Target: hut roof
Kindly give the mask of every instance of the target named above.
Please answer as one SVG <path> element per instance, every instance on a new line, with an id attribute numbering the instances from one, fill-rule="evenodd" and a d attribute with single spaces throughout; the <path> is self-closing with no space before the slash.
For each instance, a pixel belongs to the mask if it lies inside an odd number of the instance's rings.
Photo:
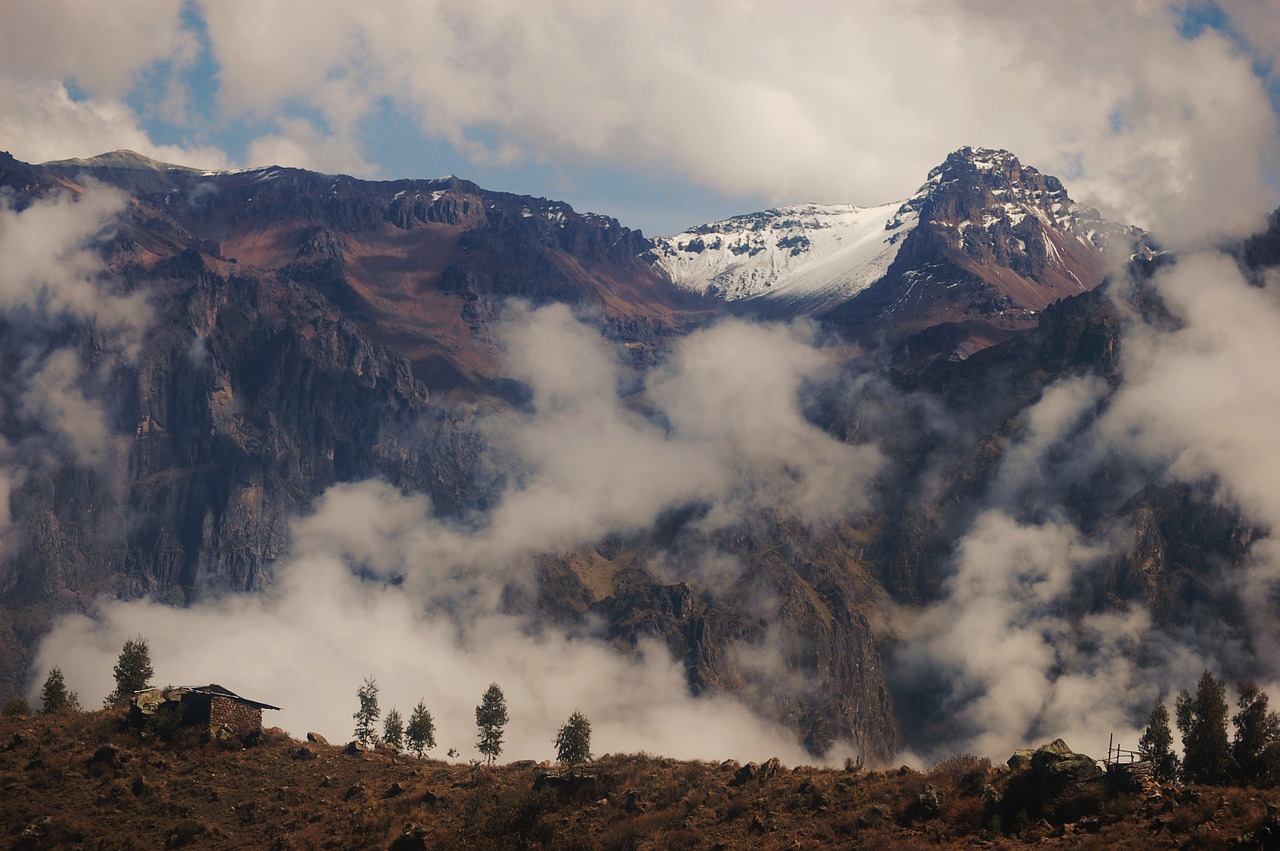
<path id="1" fill-rule="evenodd" d="M 236 702 L 263 709 L 280 711 L 280 707 L 242 697 L 217 683 L 204 686 L 183 687 L 185 691 L 230 699 Z"/>

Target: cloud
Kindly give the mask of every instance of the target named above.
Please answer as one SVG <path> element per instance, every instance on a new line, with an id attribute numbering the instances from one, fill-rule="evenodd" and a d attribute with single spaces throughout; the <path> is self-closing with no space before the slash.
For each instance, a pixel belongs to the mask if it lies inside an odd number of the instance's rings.
<path id="1" fill-rule="evenodd" d="M 1280 453 L 1273 434 L 1280 417 L 1280 383 L 1270 366 L 1280 354 L 1280 303 L 1274 285 L 1251 286 L 1230 256 L 1206 251 L 1182 256 L 1150 281 L 1174 320 L 1150 322 L 1135 312 L 1120 344 L 1122 381 L 1114 390 L 1093 377 L 1069 377 L 1048 388 L 1038 402 L 1021 414 L 982 502 L 984 509 L 959 537 L 942 599 L 897 623 L 900 643 L 894 675 L 912 694 L 934 688 L 943 694 L 920 746 L 941 753 L 969 750 L 994 756 L 1058 736 L 1093 754 L 1113 732 L 1132 743 L 1153 704 L 1192 684 L 1202 669 L 1272 684 L 1280 682 L 1280 631 L 1275 624 L 1274 603 L 1280 593 L 1280 550 L 1269 532 L 1280 527 Z M 1265 531 L 1249 547 L 1242 564 L 1228 570 L 1199 566 L 1216 594 L 1236 600 L 1243 618 L 1237 623 L 1193 622 L 1158 627 L 1139 600 L 1097 611 L 1089 602 L 1104 580 L 1101 571 L 1125 555 L 1132 543 L 1128 534 L 1109 534 L 1105 525 L 1085 535 L 1063 510 L 1072 483 L 1085 483 L 1099 470 L 1113 480 L 1125 474 L 1116 459 L 1158 484 L 1173 481 L 1209 484 L 1218 503 L 1241 513 L 1242 523 Z"/>
<path id="2" fill-rule="evenodd" d="M 182 0 L 123 0 L 109 5 L 77 0 L 7 0 L 5 7 L 5 26 L 0 34 L 0 72 L 12 78 L 70 79 L 95 96 L 120 96 L 130 89 L 142 72 L 158 62 L 188 60 L 195 49 L 193 36 L 181 27 Z"/>
<path id="3" fill-rule="evenodd" d="M 958 546 L 953 573 L 947 583 L 944 600 L 925 609 L 903 629 L 895 676 L 943 690 L 939 716 L 945 729 L 928 732 L 918 747 L 934 746 L 937 756 L 961 751 L 1004 757 L 1019 747 L 1060 736 L 1086 752 L 1095 753 L 1109 733 L 1133 734 L 1135 714 L 1149 710 L 1161 692 L 1142 673 L 1137 662 L 1150 630 L 1149 618 L 1140 608 L 1073 619 L 1071 597 L 1103 550 L 1086 541 L 1069 522 L 1021 523 L 993 508 L 980 516 Z"/>
<path id="4" fill-rule="evenodd" d="M 716 459 L 733 479 L 724 501 L 734 515 L 744 506 L 754 508 L 775 507 L 810 521 L 830 522 L 868 509 L 870 484 L 885 462 L 879 450 L 871 445 L 853 445 L 836 439 L 804 417 L 799 404 L 806 382 L 816 382 L 833 371 L 831 356 L 817 349 L 798 328 L 726 322 L 682 340 L 668 363 L 649 380 L 650 395 L 664 410 L 676 437 L 690 443 L 702 455 Z"/>
<path id="5" fill-rule="evenodd" d="M 1255 519 L 1280 528 L 1280 449 L 1273 437 L 1273 429 L 1280 416 L 1280 378 L 1269 365 L 1280 355 L 1280 305 L 1274 287 L 1250 287 L 1230 257 L 1216 253 L 1182 257 L 1174 267 L 1157 277 L 1156 287 L 1182 324 L 1174 331 L 1139 326 L 1125 338 L 1124 383 L 1101 426 L 1105 438 L 1123 451 L 1157 459 L 1166 464 L 1171 475 L 1185 480 L 1220 479 L 1229 497 Z"/>
<path id="6" fill-rule="evenodd" d="M 1040 400 L 1024 414 L 1018 439 L 1008 447 L 988 497 L 992 504 L 1003 506 L 1021 506 L 1027 509 L 1039 508 L 1037 503 L 1046 497 L 1053 500 L 1061 497 L 1062 487 L 1049 487 L 1055 472 L 1047 461 L 1052 451 L 1070 440 L 1073 432 L 1086 424 L 1090 415 L 1102 401 L 1108 388 L 1103 380 L 1094 376 L 1067 378 L 1047 388 Z M 1097 462 L 1091 453 L 1084 453 L 1083 463 Z"/>
<path id="7" fill-rule="evenodd" d="M 449 619 L 424 615 L 414 596 L 401 589 L 354 579 L 343 562 L 330 558 L 302 558 L 281 567 L 278 586 L 265 596 L 236 596 L 182 610 L 143 601 L 103 603 L 94 619 L 79 615 L 66 618 L 40 647 L 37 669 L 61 666 L 71 686 L 90 702 L 111 689 L 111 667 L 125 638 L 141 633 L 149 639 L 158 683 L 197 685 L 217 681 L 245 695 L 284 707 L 264 719 L 300 735 L 313 729 L 338 742 L 350 737 L 356 689 L 367 675 L 377 678 L 383 712 L 394 706 L 404 714 L 421 698 L 436 717 L 440 755 L 453 746 L 466 758 L 476 757 L 474 709 L 490 681 L 504 689 L 512 721 L 507 729 L 503 759 L 554 758 L 554 732 L 576 708 L 592 719 L 594 752 L 647 750 L 679 757 L 721 759 L 731 755 L 758 760 L 775 754 L 792 763 L 807 760 L 790 732 L 761 721 L 730 698 L 691 698 L 681 668 L 660 645 L 645 642 L 636 654 L 627 657 L 596 641 L 572 639 L 553 631 L 530 633 L 524 620 L 492 613 L 460 629 Z"/>
<path id="8" fill-rule="evenodd" d="M 182 104 L 195 98 L 188 76 L 206 40 L 217 70 L 217 127 L 237 134 L 271 121 L 274 129 L 247 142 L 246 160 L 368 175 L 379 173 L 365 148 L 369 128 L 388 108 L 432 140 L 445 140 L 473 162 L 634 169 L 676 177 L 730 197 L 880 203 L 909 195 L 947 152 L 966 144 L 1004 147 L 1068 181 L 1074 193 L 1117 218 L 1156 229 L 1169 244 L 1248 232 L 1275 203 L 1275 188 L 1264 179 L 1280 166 L 1277 120 L 1265 84 L 1275 85 L 1276 36 L 1264 2 L 1233 4 L 1226 12 L 1229 33 L 1211 27 L 1186 38 L 1181 10 L 1168 4 L 1090 2 L 1016 10 L 988 0 L 938 3 L 822 0 L 794 8 L 762 3 L 649 4 L 626 0 L 568 0 L 554 5 L 393 0 L 357 10 L 339 0 L 309 3 L 306 28 L 296 27 L 296 11 L 283 5 L 226 0 L 185 5 L 178 0 L 130 0 L 124 10 L 65 0 L 55 5 L 19 0 L 0 39 L 0 128 L 16 156 L 37 161 L 125 146 L 159 158 L 216 168 L 229 165 L 226 154 L 193 141 L 210 127 L 187 127 L 188 140 L 175 145 L 154 144 L 123 96 L 140 94 L 150 111 L 182 123 Z M 132 21 L 116 38 L 100 38 L 107 15 Z M 67 81 L 87 96 L 68 97 Z"/>
<path id="9" fill-rule="evenodd" d="M 62 620 L 41 646 L 37 669 L 61 665 L 72 687 L 90 699 L 111 689 L 110 667 L 124 639 L 140 632 L 150 640 L 158 681 L 191 684 L 218 681 L 253 697 L 285 706 L 277 721 L 297 735 L 312 729 L 339 740 L 349 734 L 355 687 L 370 674 L 381 684 L 382 707 L 406 710 L 423 697 L 436 718 L 442 751 L 454 746 L 468 758 L 475 735 L 473 709 L 490 680 L 503 686 L 512 714 L 505 757 L 549 759 L 555 730 L 575 708 L 592 718 L 596 752 L 649 750 L 687 758 L 762 758 L 775 753 L 792 762 L 806 759 L 793 734 L 759 719 L 731 698 L 693 698 L 688 694 L 683 667 L 656 642 L 643 642 L 635 654 L 624 655 L 593 639 L 573 639 L 553 629 L 535 631 L 526 619 L 500 614 L 492 605 L 469 610 L 466 618 L 452 618 L 423 597 L 451 593 L 430 585 L 402 585 L 357 579 L 352 565 L 404 566 L 424 540 L 406 541 L 404 536 L 430 528 L 421 497 L 400 495 L 382 485 L 365 485 L 331 490 L 313 516 L 300 520 L 294 529 L 295 551 L 276 569 L 277 584 L 262 595 L 234 595 L 180 610 L 146 601 L 102 601 L 93 618 L 77 615 Z"/>
<path id="10" fill-rule="evenodd" d="M 89 186 L 77 195 L 61 194 L 36 200 L 21 211 L 0 205 L 0 317 L 7 326 L 8 342 L 19 362 L 10 379 L 15 407 L 4 413 L 18 439 L 0 445 L 0 528 L 9 526 L 12 491 L 28 477 L 65 461 L 98 469 L 113 455 L 111 435 L 100 395 L 100 373 L 116 362 L 136 359 L 152 314 L 144 292 L 121 293 L 114 288 L 99 248 L 109 238 L 126 206 L 126 197 L 102 186 Z M 89 328 L 98 347 L 94 357 L 65 341 L 67 319 Z"/>
<path id="11" fill-rule="evenodd" d="M 156 144 L 142 127 L 139 116 L 121 100 L 108 96 L 73 100 L 63 82 L 52 80 L 6 80 L 0 76 L 0 138 L 4 147 L 18 159 L 29 162 L 42 162 L 88 156 L 119 149 L 132 150 L 160 161 L 211 168 L 231 168 L 232 162 L 224 152 L 210 146 Z"/>
<path id="12" fill-rule="evenodd" d="M 1139 325 L 1126 339 L 1123 360 L 1125 382 L 1098 428 L 1103 441 L 1132 457 L 1149 459 L 1172 478 L 1215 485 L 1219 501 L 1238 509 L 1246 521 L 1270 533 L 1280 528 L 1280 449 L 1274 437 L 1275 423 L 1280 421 L 1280 379 L 1269 366 L 1280 353 L 1280 304 L 1273 276 L 1266 287 L 1251 286 L 1228 255 L 1205 253 L 1181 258 L 1176 265 L 1160 274 L 1154 282 L 1179 324 L 1174 330 Z M 1263 681 L 1280 681 L 1280 634 L 1275 623 L 1273 602 L 1280 591 L 1280 552 L 1269 535 L 1253 543 L 1242 575 L 1224 577 L 1235 589 L 1248 620 L 1247 633 L 1254 659 L 1233 660 L 1254 670 L 1254 676 Z"/>
<path id="13" fill-rule="evenodd" d="M 77 352 L 69 349 L 58 349 L 36 361 L 34 374 L 21 377 L 21 409 L 26 418 L 38 424 L 38 428 L 44 435 L 58 438 L 67 448 L 66 455 L 82 467 L 95 467 L 105 460 L 110 449 L 110 436 L 105 413 L 98 401 L 89 399 L 81 385 L 84 369 Z"/>
<path id="14" fill-rule="evenodd" d="M 1079 194 L 1176 242 L 1202 235 L 1207 220 L 1218 234 L 1248 231 L 1274 203 L 1274 191 L 1257 178 L 1277 163 L 1277 121 L 1250 60 L 1229 37 L 1209 28 L 1191 40 L 1180 35 L 1178 10 L 1160 5 L 1095 2 L 1017 10 L 983 0 L 952 4 L 819 2 L 793 7 L 717 3 L 670 5 L 570 0 L 551 9 L 529 4 L 392 2 L 355 13 L 339 1 L 311 4 L 305 38 L 280 8 L 242 0 L 201 4 L 213 51 L 222 67 L 220 96 L 229 113 L 266 115 L 286 104 L 301 103 L 321 114 L 339 140 L 351 139 L 360 123 L 387 103 L 418 122 L 426 136 L 446 139 L 475 159 L 604 164 L 672 173 L 722 193 L 785 200 L 881 202 L 908 195 L 949 150 L 967 144 L 1009 147 L 1031 163 L 1070 179 Z"/>
<path id="15" fill-rule="evenodd" d="M 142 101 L 172 119 L 172 102 L 187 100 L 186 85 L 177 75 L 190 66 L 199 50 L 195 35 L 182 25 L 183 0 L 126 0 L 108 5 L 76 0 L 14 0 L 5 4 L 5 25 L 0 31 L 0 145 L 22 161 L 37 162 L 88 156 L 123 148 L 163 161 L 214 168 L 230 167 L 228 155 L 213 147 L 196 143 L 157 144 L 143 127 L 142 117 L 124 101 L 127 95 L 143 90 Z M 78 92 L 73 98 L 69 84 Z M 153 95 L 151 85 L 161 90 Z"/>
<path id="16" fill-rule="evenodd" d="M 91 322 L 127 349 L 135 349 L 141 342 L 142 331 L 152 316 L 144 293 L 121 294 L 110 289 L 104 278 L 105 264 L 94 246 L 104 240 L 127 205 L 126 195 L 106 187 L 94 186 L 76 195 L 65 193 L 38 200 L 20 212 L 0 206 L 0 255 L 6 259 L 0 270 L 0 311 L 19 312 L 34 324 L 46 325 L 64 316 Z"/>
<path id="17" fill-rule="evenodd" d="M 487 516 L 459 521 L 438 518 L 427 498 L 375 481 L 334 486 L 292 528 L 290 554 L 274 569 L 275 584 L 260 596 L 230 595 L 178 610 L 146 601 L 100 601 L 93 615 L 64 618 L 40 646 L 38 668 L 61 665 L 72 686 L 88 697 L 110 690 L 111 662 L 123 639 L 140 632 L 150 639 L 160 681 L 215 681 L 288 709 L 280 721 L 295 734 L 312 728 L 339 739 L 349 730 L 355 688 L 370 674 L 383 686 L 383 705 L 407 709 L 424 696 L 441 729 L 441 745 L 471 755 L 474 707 L 490 680 L 505 688 L 513 719 L 507 756 L 549 758 L 555 729 L 576 708 L 592 719 L 596 751 L 645 749 L 679 757 L 808 760 L 793 733 L 761 719 L 732 697 L 689 695 L 684 667 L 657 641 L 643 640 L 634 654 L 503 611 L 503 588 L 531 579 L 531 555 L 589 544 L 603 536 L 645 530 L 666 509 L 695 501 L 718 506 L 717 525 L 732 522 L 763 507 L 817 524 L 867 505 L 866 491 L 881 462 L 874 450 L 838 443 L 797 414 L 804 380 L 824 373 L 828 360 L 794 330 L 725 323 L 682 340 L 640 404 L 636 382 L 596 331 L 561 305 L 516 312 L 501 330 L 509 369 L 533 391 L 527 411 L 492 417 L 485 426 L 500 466 L 509 472 L 505 488 Z M 766 705 L 761 684 L 806 685 L 785 667 L 780 635 L 772 631 L 763 641 L 731 649 L 753 698 Z M 727 587 L 741 568 L 711 550 L 679 571 L 712 577 Z M 686 403 L 690 394 L 704 397 L 702 406 Z"/>
<path id="18" fill-rule="evenodd" d="M 765 508 L 813 524 L 829 523 L 869 508 L 871 488 L 885 461 L 873 446 L 841 443 L 800 416 L 802 383 L 830 369 L 830 359 L 792 329 L 761 327 L 731 320 L 678 341 L 666 366 L 640 385 L 594 328 L 576 319 L 567 306 L 555 305 L 530 311 L 517 309 L 500 330 L 508 372 L 533 391 L 529 410 L 493 414 L 480 426 L 492 451 L 491 464 L 505 476 L 505 487 L 488 513 L 462 527 L 436 519 L 426 497 L 402 495 L 385 483 L 369 482 L 333 487 L 298 527 L 300 548 L 333 553 L 384 578 L 401 576 L 447 611 L 471 605 L 495 606 L 505 584 L 521 578 L 519 570 L 533 554 L 566 551 L 611 535 L 636 533 L 650 528 L 663 512 L 695 503 L 711 507 L 702 524 L 719 529 Z M 681 564 L 686 577 L 705 574 L 722 584 L 736 569 L 719 553 L 706 553 Z"/>
<path id="19" fill-rule="evenodd" d="M 346 134 L 334 135 L 322 133 L 309 121 L 300 117 L 282 116 L 275 121 L 279 132 L 257 137 L 249 143 L 245 157 L 246 162 L 264 165 L 279 164 L 326 173 L 340 173 L 367 178 L 380 176 L 380 169 L 363 158 L 355 140 Z"/>

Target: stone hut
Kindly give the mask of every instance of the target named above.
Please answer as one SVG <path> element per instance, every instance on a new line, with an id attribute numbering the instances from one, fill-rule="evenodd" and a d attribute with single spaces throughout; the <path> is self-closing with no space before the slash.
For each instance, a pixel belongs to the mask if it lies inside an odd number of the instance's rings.
<path id="1" fill-rule="evenodd" d="M 262 724 L 262 709 L 279 711 L 279 707 L 244 698 L 217 684 L 212 684 L 191 689 L 182 699 L 184 706 L 184 723 L 208 727 L 215 730 L 224 726 L 241 736 L 260 731 Z"/>
<path id="2" fill-rule="evenodd" d="M 201 726 L 213 731 L 225 728 L 242 737 L 258 732 L 262 725 L 262 713 L 263 709 L 279 711 L 279 707 L 242 697 L 217 684 L 195 687 L 175 687 L 148 689 L 134 696 L 133 710 L 144 718 L 175 704 L 181 707 L 181 724 L 185 726 Z"/>

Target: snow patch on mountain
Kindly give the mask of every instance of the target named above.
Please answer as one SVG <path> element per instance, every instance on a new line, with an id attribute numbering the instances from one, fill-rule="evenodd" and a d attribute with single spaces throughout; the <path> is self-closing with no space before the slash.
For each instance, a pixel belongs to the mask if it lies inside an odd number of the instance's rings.
<path id="1" fill-rule="evenodd" d="M 655 262 L 677 285 L 689 290 L 731 300 L 760 297 L 821 302 L 845 300 L 883 276 L 896 256 L 903 240 L 919 219 L 916 211 L 897 202 L 875 207 L 847 205 L 802 205 L 777 208 L 699 226 L 677 235 L 654 240 Z"/>

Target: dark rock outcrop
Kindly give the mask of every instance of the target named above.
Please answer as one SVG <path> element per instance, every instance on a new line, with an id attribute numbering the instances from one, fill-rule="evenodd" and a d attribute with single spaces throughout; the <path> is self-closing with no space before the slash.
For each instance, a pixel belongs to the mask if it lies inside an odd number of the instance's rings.
<path id="1" fill-rule="evenodd" d="M 1008 762 L 1018 773 L 1009 783 L 1000 804 L 1004 824 L 1016 824 L 1029 818 L 1033 821 L 1042 818 L 1053 824 L 1076 822 L 1084 817 L 1096 815 L 1107 794 L 1106 773 L 1093 758 L 1073 752 L 1062 739 L 1058 739 L 1037 749 L 1031 754 L 1028 767 L 1018 753 Z"/>

